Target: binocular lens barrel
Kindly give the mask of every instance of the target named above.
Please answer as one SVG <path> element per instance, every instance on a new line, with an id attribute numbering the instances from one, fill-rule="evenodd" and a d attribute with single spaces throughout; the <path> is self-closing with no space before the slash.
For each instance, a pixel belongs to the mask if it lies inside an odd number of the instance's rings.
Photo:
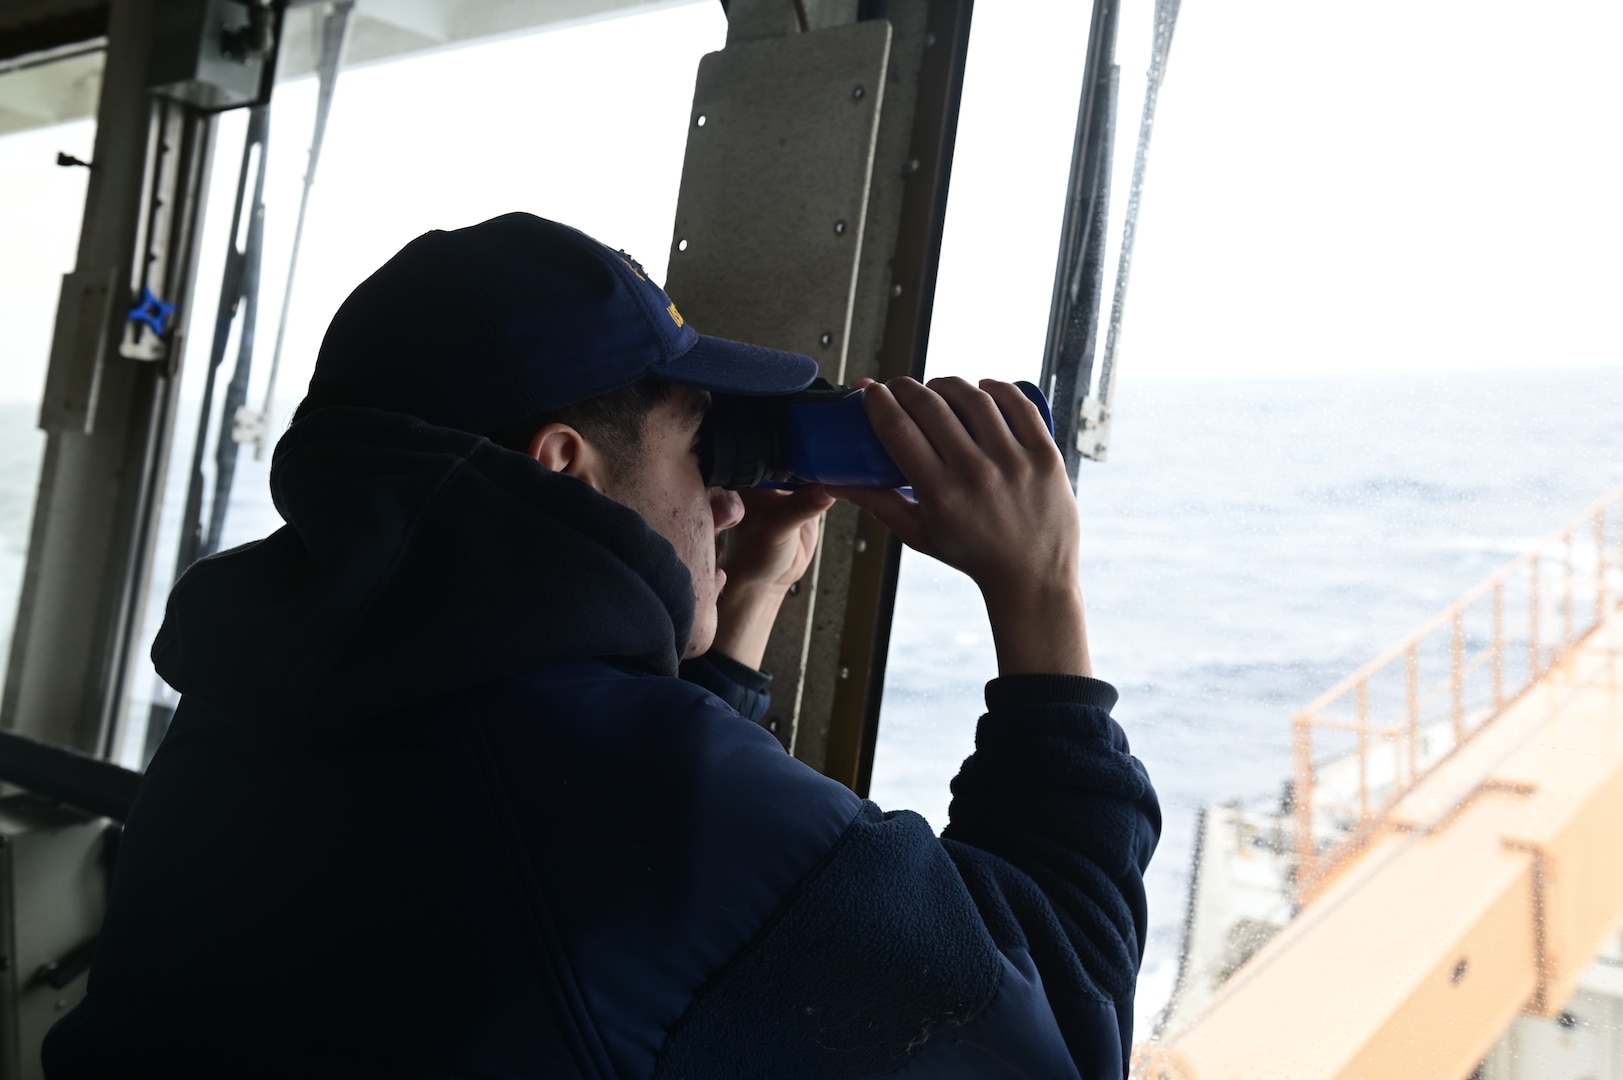
<path id="1" fill-rule="evenodd" d="M 908 483 L 869 426 L 862 401 L 863 391 L 821 383 L 801 393 L 784 398 L 752 398 L 715 395 L 701 435 L 701 466 L 708 484 L 737 490 L 760 486 L 795 487 L 810 483 L 897 489 Z M 1052 436 L 1054 428 L 1050 406 L 1041 391 L 1029 381 L 1015 384 L 1039 409 Z"/>

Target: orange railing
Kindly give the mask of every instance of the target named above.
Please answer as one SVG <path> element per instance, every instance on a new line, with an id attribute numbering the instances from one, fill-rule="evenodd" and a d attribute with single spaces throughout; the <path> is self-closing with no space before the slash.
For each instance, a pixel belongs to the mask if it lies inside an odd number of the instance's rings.
<path id="1" fill-rule="evenodd" d="M 1316 700 L 1293 720 L 1293 802 L 1298 903 L 1305 903 L 1320 892 L 1369 840 L 1387 813 L 1433 765 L 1450 755 L 1537 681 L 1623 603 L 1623 490 L 1621 486 Z"/>

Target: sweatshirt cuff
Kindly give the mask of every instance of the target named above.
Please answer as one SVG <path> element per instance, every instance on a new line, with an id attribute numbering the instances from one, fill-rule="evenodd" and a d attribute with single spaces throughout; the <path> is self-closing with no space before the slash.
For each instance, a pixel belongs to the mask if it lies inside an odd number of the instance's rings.
<path id="1" fill-rule="evenodd" d="M 986 684 L 985 697 L 988 710 L 994 712 L 1015 707 L 1052 704 L 1078 704 L 1097 708 L 1109 713 L 1119 699 L 1116 689 L 1109 683 L 1086 676 L 1057 674 L 1021 674 L 997 678 Z"/>

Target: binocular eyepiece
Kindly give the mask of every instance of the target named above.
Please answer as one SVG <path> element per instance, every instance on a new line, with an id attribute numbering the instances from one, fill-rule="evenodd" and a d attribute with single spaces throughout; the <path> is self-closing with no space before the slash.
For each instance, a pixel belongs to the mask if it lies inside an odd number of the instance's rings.
<path id="1" fill-rule="evenodd" d="M 715 395 L 701 431 L 701 468 L 708 485 L 740 490 L 759 486 L 796 487 L 812 483 L 879 488 L 898 488 L 908 484 L 870 427 L 862 402 L 863 390 L 834 386 L 819 378 L 809 389 L 788 397 L 764 398 Z M 1014 384 L 1038 407 L 1051 435 L 1055 429 L 1047 399 L 1032 382 Z"/>

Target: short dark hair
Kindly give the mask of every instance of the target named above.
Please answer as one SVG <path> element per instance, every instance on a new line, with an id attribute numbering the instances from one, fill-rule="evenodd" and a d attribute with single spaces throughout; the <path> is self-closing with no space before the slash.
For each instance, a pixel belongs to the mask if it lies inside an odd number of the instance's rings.
<path id="1" fill-rule="evenodd" d="M 604 456 L 612 477 L 619 481 L 632 475 L 640 463 L 647 415 L 669 398 L 671 384 L 651 377 L 645 377 L 610 392 L 561 407 L 484 434 L 494 444 L 525 454 L 535 433 L 551 423 L 565 424 L 580 432 Z M 316 410 L 331 406 L 357 406 L 366 404 L 345 386 L 334 382 L 312 382 L 309 392 L 295 411 L 289 424 L 295 424 Z"/>
<path id="2" fill-rule="evenodd" d="M 572 427 L 588 440 L 604 457 L 612 478 L 622 480 L 634 474 L 641 461 L 645 425 L 649 414 L 669 398 L 672 384 L 650 377 L 645 377 L 615 390 L 540 414 L 485 434 L 496 445 L 522 453 L 528 453 L 530 440 L 542 427 L 556 423 Z"/>

